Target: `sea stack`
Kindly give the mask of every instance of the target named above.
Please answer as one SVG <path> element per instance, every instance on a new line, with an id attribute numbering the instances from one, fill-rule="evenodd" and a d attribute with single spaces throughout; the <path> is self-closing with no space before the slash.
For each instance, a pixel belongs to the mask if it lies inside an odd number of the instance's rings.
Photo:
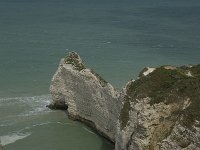
<path id="1" fill-rule="evenodd" d="M 52 79 L 50 90 L 52 95 L 53 101 L 50 106 L 52 108 L 66 108 L 71 119 L 78 120 L 88 124 L 102 135 L 115 143 L 115 150 L 196 150 L 200 150 L 200 65 L 176 67 L 172 66 L 164 66 L 156 68 L 150 68 L 148 67 L 143 69 L 136 80 L 130 80 L 121 91 L 117 91 L 112 85 L 107 82 L 100 76 L 92 70 L 87 68 L 78 54 L 74 52 L 70 52 L 66 58 L 61 59 L 58 69 Z"/>
<path id="2" fill-rule="evenodd" d="M 79 120 L 86 123 L 90 126 L 95 129 L 101 134 L 113 142 L 115 141 L 116 124 L 122 104 L 119 98 L 120 94 L 113 86 L 106 81 L 99 75 L 92 70 L 87 68 L 86 67 L 80 57 L 76 52 L 70 52 L 66 58 L 61 59 L 58 69 L 53 77 L 50 89 L 53 99 L 53 103 L 49 106 L 56 108 L 64 108 L 68 107 L 68 113 L 70 118 L 75 120 Z"/>

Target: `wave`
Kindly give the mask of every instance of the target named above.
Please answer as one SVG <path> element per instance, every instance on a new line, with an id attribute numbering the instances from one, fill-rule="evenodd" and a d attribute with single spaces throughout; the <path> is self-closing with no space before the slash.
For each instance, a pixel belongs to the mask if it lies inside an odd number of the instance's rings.
<path id="1" fill-rule="evenodd" d="M 83 129 L 92 134 L 97 135 L 95 133 L 85 127 L 83 127 Z"/>
<path id="2" fill-rule="evenodd" d="M 78 126 L 77 125 L 75 122 L 71 123 L 64 123 L 58 121 L 58 122 L 55 123 L 62 125 L 74 126 Z"/>
<path id="3" fill-rule="evenodd" d="M 34 128 L 38 126 L 41 126 L 49 124 L 58 123 L 56 122 L 44 122 L 42 123 L 34 124 L 30 126 L 28 126 L 24 128 L 17 131 L 15 131 L 15 133 L 10 134 L 2 136 L 0 136 L 0 142 L 3 146 L 14 143 L 18 140 L 24 139 L 25 138 L 31 135 L 31 132 L 28 132 L 33 128 Z M 22 133 L 22 132 L 26 132 L 27 133 Z"/>
<path id="4" fill-rule="evenodd" d="M 36 127 L 45 125 L 54 123 L 52 122 L 44 122 L 42 123 L 34 124 L 30 126 L 28 126 L 17 131 L 18 133 L 23 132 L 25 132 L 31 130 L 31 129 Z"/>
<path id="5" fill-rule="evenodd" d="M 46 112 L 47 113 L 51 111 L 50 109 L 46 108 L 46 105 L 42 106 L 44 107 L 38 108 L 33 109 L 35 110 L 31 110 L 24 112 L 23 112 L 17 115 L 19 117 L 23 117 L 34 116 L 42 113 L 43 111 L 43 113 Z"/>
<path id="6" fill-rule="evenodd" d="M 24 97 L 18 97 L 4 98 L 0 98 L 0 103 L 3 102 L 34 102 L 32 101 L 37 102 L 47 102 L 51 99 L 51 95 L 49 94 L 45 95 L 36 96 Z M 40 101 L 42 100 L 48 100 L 46 101 Z"/>
<path id="7" fill-rule="evenodd" d="M 26 127 L 17 131 L 18 132 L 26 132 L 30 130 L 33 130 L 31 129 L 39 126 L 42 126 L 50 124 L 54 124 L 65 125 L 72 126 L 76 126 L 76 124 L 69 123 L 55 122 L 44 122 L 40 123 L 34 124 L 30 126 L 28 126 Z"/>
<path id="8" fill-rule="evenodd" d="M 23 139 L 31 135 L 31 133 L 14 133 L 12 134 L 1 136 L 0 137 L 1 144 L 4 146 L 9 144 L 14 143 L 19 140 L 22 139 Z"/>
<path id="9" fill-rule="evenodd" d="M 22 108 L 18 113 L 13 116 L 9 114 L 8 115 L 7 117 L 21 116 L 25 116 L 38 115 L 36 114 L 43 112 L 47 112 L 51 110 L 47 108 L 46 109 L 46 105 L 48 105 L 51 101 L 51 95 L 41 95 L 41 96 L 23 97 L 5 98 L 0 98 L 0 107 L 5 108 L 10 108 L 11 111 L 14 107 L 19 106 L 18 108 Z"/>

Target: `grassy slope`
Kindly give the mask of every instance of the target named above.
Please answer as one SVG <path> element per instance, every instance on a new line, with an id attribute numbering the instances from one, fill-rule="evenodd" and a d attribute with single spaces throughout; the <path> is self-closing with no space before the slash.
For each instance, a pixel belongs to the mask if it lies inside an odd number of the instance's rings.
<path id="1" fill-rule="evenodd" d="M 142 76 L 141 74 L 143 73 L 140 73 L 140 78 L 134 82 L 130 83 L 127 87 L 127 96 L 129 97 L 130 101 L 134 101 L 135 99 L 139 99 L 147 97 L 151 98 L 150 104 L 153 105 L 153 104 L 163 102 L 167 104 L 172 103 L 178 103 L 188 98 L 190 99 L 191 103 L 191 104 L 187 109 L 182 112 L 178 112 L 180 115 L 180 113 L 184 115 L 184 119 L 182 122 L 185 126 L 190 127 L 192 126 L 195 120 L 200 120 L 200 65 L 197 65 L 190 68 L 190 67 L 183 66 L 173 70 L 167 69 L 163 67 L 158 68 L 147 76 Z M 127 118 L 128 113 L 130 109 L 127 104 L 127 98 L 125 98 L 125 104 L 122 109 L 120 116 L 121 123 L 121 127 L 124 128 L 126 125 L 128 121 L 127 120 L 128 116 Z M 190 71 L 192 75 L 192 77 L 185 75 Z"/>

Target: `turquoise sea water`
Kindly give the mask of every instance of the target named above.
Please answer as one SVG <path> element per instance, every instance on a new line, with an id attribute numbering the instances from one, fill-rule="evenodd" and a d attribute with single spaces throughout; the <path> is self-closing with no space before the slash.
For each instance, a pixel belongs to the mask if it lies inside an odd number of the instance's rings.
<path id="1" fill-rule="evenodd" d="M 66 149 L 73 150 L 109 150 L 114 148 L 109 142 L 92 132 L 82 124 L 68 120 L 64 112 L 47 110 L 44 106 L 52 100 L 49 94 L 49 86 L 51 78 L 57 68 L 60 58 L 65 56 L 69 51 L 74 50 L 78 52 L 85 61 L 87 66 L 93 69 L 101 75 L 108 81 L 120 89 L 129 80 L 136 77 L 140 70 L 146 66 L 158 66 L 167 64 L 178 65 L 199 63 L 200 53 L 200 1 L 198 0 L 132 0 L 42 0 L 1 0 L 0 3 L 0 132 L 1 140 L 7 150 L 23 150 L 27 149 L 40 150 L 46 149 L 51 150 L 62 150 Z"/>

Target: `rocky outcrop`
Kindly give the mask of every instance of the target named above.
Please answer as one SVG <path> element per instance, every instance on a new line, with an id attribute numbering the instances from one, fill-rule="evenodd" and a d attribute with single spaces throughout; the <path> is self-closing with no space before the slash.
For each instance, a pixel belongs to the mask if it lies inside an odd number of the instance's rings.
<path id="1" fill-rule="evenodd" d="M 83 121 L 95 129 L 101 134 L 115 143 L 115 150 L 177 150 L 181 149 L 188 150 L 200 150 L 200 65 L 192 66 L 175 67 L 171 66 L 164 66 L 157 68 L 146 68 L 141 72 L 136 80 L 132 80 L 122 89 L 120 93 L 111 85 L 90 69 L 86 68 L 83 62 L 77 53 L 71 52 L 67 57 L 62 59 L 57 71 L 53 77 L 50 89 L 53 99 L 53 103 L 49 106 L 52 108 L 67 108 L 69 117 L 73 119 Z"/>
<path id="2" fill-rule="evenodd" d="M 117 123 L 116 146 L 116 150 L 170 150 L 178 150 L 183 149 L 192 150 L 196 150 L 200 149 L 200 122 L 199 124 L 200 116 L 200 65 L 197 66 L 183 67 L 178 68 L 170 66 L 164 66 L 156 69 L 148 68 L 144 69 L 140 74 L 139 78 L 135 81 L 130 81 L 126 86 L 124 90 L 124 103 L 120 113 L 119 119 Z"/>
<path id="3" fill-rule="evenodd" d="M 78 54 L 72 51 L 67 57 L 61 60 L 57 71 L 53 77 L 52 82 L 50 89 L 54 101 L 50 106 L 55 108 L 60 107 L 68 107 L 68 113 L 70 118 L 75 120 L 79 120 L 84 122 L 96 129 L 98 132 L 114 142 L 116 130 L 116 122 L 118 118 L 119 113 L 121 104 L 119 97 L 119 92 L 97 74 L 90 69 L 86 68 Z"/>

